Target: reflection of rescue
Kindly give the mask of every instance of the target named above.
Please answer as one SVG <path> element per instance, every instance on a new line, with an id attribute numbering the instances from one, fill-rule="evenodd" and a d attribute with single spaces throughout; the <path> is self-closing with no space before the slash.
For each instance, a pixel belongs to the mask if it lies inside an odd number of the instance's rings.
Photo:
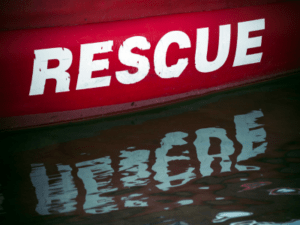
<path id="1" fill-rule="evenodd" d="M 267 185 L 271 184 L 273 182 L 268 182 L 269 181 L 265 182 L 261 182 L 251 183 L 247 183 L 240 186 L 245 188 L 244 189 L 239 191 L 240 192 L 251 190 Z"/>
<path id="2" fill-rule="evenodd" d="M 152 169 L 148 165 L 151 150 L 139 149 L 133 149 L 136 147 L 128 147 L 127 150 L 121 150 L 119 155 L 120 161 L 118 169 L 112 167 L 112 161 L 111 156 L 107 156 L 91 160 L 80 162 L 75 164 L 76 169 L 78 169 L 77 178 L 82 180 L 86 193 L 83 209 L 86 213 L 94 214 L 111 212 L 119 208 L 115 200 L 115 197 L 108 194 L 118 190 L 112 182 L 113 177 L 120 177 L 119 181 L 122 183 L 124 188 L 131 188 L 145 186 L 154 186 L 151 183 L 151 176 L 153 178 L 155 185 L 159 190 L 166 191 L 172 188 L 184 185 L 197 177 L 197 173 L 203 177 L 211 175 L 214 171 L 211 165 L 215 158 L 221 158 L 221 172 L 231 172 L 232 164 L 230 157 L 235 152 L 233 141 L 228 138 L 225 128 L 209 127 L 196 130 L 196 139 L 193 144 L 195 145 L 197 157 L 200 164 L 199 172 L 195 171 L 195 168 L 189 165 L 185 169 L 185 171 L 171 175 L 169 163 L 173 161 L 188 161 L 192 159 L 186 155 L 192 150 L 184 150 L 181 155 L 177 155 L 170 154 L 178 146 L 183 146 L 188 143 L 184 140 L 189 134 L 180 131 L 167 133 L 161 141 L 161 146 L 155 150 L 156 159 Z M 74 211 L 76 204 L 76 199 L 78 192 L 71 172 L 75 169 L 67 165 L 56 164 L 59 173 L 48 177 L 44 164 L 32 164 L 32 170 L 30 176 L 33 185 L 35 189 L 38 202 L 36 210 L 39 214 L 44 215 L 55 213 L 64 213 Z M 261 111 L 256 110 L 246 114 L 234 116 L 234 120 L 236 128 L 236 137 L 243 147 L 240 154 L 237 157 L 235 168 L 240 171 L 259 170 L 259 167 L 240 165 L 241 162 L 254 157 L 265 152 L 267 144 L 265 140 L 266 136 L 266 132 L 262 126 L 256 123 L 257 119 L 264 115 Z M 148 206 L 147 197 L 140 193 L 135 192 L 127 196 L 120 197 L 125 207 L 143 207 Z M 208 154 L 211 137 L 220 139 L 220 154 Z M 260 183 L 244 184 L 245 190 L 251 190 L 269 184 L 269 182 L 258 182 Z M 189 199 L 178 202 L 181 205 L 193 203 Z M 261 143 L 256 148 L 252 147 L 254 143 Z M 155 173 L 153 177 L 150 169 Z"/>
<path id="3" fill-rule="evenodd" d="M 286 187 L 288 188 L 279 188 L 268 190 L 269 191 L 269 195 L 300 195 L 300 188 L 292 188 Z"/>
<path id="4" fill-rule="evenodd" d="M 215 218 L 215 219 L 212 220 L 213 223 L 219 223 L 224 222 L 230 219 L 236 218 L 245 217 L 253 215 L 253 213 L 251 212 L 235 211 L 232 211 L 228 212 L 222 212 L 217 214 Z"/>

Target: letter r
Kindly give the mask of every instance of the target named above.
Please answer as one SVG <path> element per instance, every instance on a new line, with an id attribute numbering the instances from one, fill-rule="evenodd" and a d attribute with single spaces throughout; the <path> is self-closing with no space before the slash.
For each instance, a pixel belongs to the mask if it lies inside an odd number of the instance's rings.
<path id="1" fill-rule="evenodd" d="M 47 79 L 56 79 L 56 88 L 55 92 L 65 92 L 69 91 L 70 79 L 70 75 L 67 71 L 71 65 L 72 61 L 72 54 L 70 50 L 66 48 L 50 48 L 48 49 L 34 50 L 35 58 L 33 68 L 32 83 L 31 81 L 30 91 L 29 95 L 40 95 L 44 94 L 45 84 Z M 55 68 L 48 68 L 48 61 L 55 59 L 59 61 L 59 66 Z"/>

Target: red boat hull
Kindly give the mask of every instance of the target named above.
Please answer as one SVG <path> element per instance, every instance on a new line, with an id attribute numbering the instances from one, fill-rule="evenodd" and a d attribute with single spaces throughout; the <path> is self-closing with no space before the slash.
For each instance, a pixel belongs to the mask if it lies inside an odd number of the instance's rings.
<path id="1" fill-rule="evenodd" d="M 3 74 L 0 88 L 2 107 L 0 115 L 1 129 L 23 128 L 111 115 L 144 109 L 174 102 L 201 95 L 268 79 L 299 69 L 300 60 L 298 56 L 300 49 L 299 14 L 300 6 L 299 2 L 282 3 L 213 11 L 153 17 L 133 20 L 65 27 L 60 27 L 7 31 L 3 31 L 0 36 L 1 49 L 0 64 Z"/>

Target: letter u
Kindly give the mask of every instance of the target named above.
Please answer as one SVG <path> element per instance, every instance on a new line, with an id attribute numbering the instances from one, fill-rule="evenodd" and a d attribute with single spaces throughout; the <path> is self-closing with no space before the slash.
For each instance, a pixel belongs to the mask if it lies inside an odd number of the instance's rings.
<path id="1" fill-rule="evenodd" d="M 208 45 L 209 33 L 209 28 L 205 28 L 197 29 L 196 51 L 195 58 L 195 63 L 196 69 L 200 72 L 201 72 L 205 73 L 214 71 L 220 68 L 225 62 L 228 56 L 229 52 L 230 45 L 231 31 L 231 25 L 229 24 L 227 25 L 223 25 L 219 27 L 219 43 L 217 56 L 215 60 L 210 62 L 208 61 L 207 60 Z"/>

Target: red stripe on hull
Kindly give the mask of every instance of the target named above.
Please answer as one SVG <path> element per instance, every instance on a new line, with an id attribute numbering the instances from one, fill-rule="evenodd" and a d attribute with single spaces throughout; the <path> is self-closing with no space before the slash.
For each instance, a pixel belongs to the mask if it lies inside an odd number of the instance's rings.
<path id="1" fill-rule="evenodd" d="M 300 60 L 298 56 L 300 49 L 299 15 L 300 6 L 299 2 L 285 3 L 208 12 L 173 15 L 125 21 L 69 27 L 47 28 L 31 30 L 7 31 L 1 33 L 0 38 L 1 47 L 0 64 L 2 71 L 0 94 L 1 94 L 2 109 L 0 113 L 1 121 L 1 129 L 31 126 L 63 122 L 90 117 L 103 116 L 155 106 L 197 95 L 232 87 L 272 77 L 285 72 L 299 69 Z M 72 53 L 71 66 L 64 71 L 69 74 L 69 90 L 64 90 L 56 93 L 58 82 L 53 79 L 47 79 L 43 93 L 33 92 L 29 95 L 33 84 L 34 68 L 35 61 L 38 57 L 34 51 L 54 48 L 68 49 Z M 85 62 L 80 58 L 83 54 L 81 45 L 113 41 L 111 51 L 93 55 L 93 61 L 108 60 L 108 69 L 98 69 L 93 72 L 91 79 L 102 77 L 110 77 L 110 85 L 94 88 L 78 89 L 78 77 L 80 66 Z M 122 64 L 119 55 L 120 48 L 126 40 L 137 36 L 143 36 L 151 46 L 147 49 L 141 49 L 133 48 L 133 52 L 148 59 L 150 66 L 148 73 L 142 80 L 129 84 L 121 83 L 116 76 L 116 72 L 127 71 L 132 74 L 136 74 L 136 68 Z M 217 56 L 219 45 L 219 28 L 224 25 L 230 25 L 230 42 L 228 55 L 223 65 L 219 68 L 210 72 L 199 72 L 195 58 L 197 46 L 197 29 L 209 28 L 207 61 L 214 61 Z M 177 78 L 163 78 L 158 74 L 155 63 L 155 52 L 159 43 L 165 35 L 173 31 L 179 31 L 187 36 L 190 41 L 190 46 L 180 47 L 175 43 L 170 44 L 166 56 L 166 66 L 178 65 L 179 59 L 188 59 L 188 64 Z M 237 53 L 239 23 L 257 20 L 264 20 L 264 27 L 249 33 L 250 39 L 262 37 L 261 45 L 247 49 L 247 55 L 253 55 L 262 53 L 261 60 L 256 63 L 234 66 Z M 60 67 L 58 63 L 49 61 L 48 67 Z"/>

